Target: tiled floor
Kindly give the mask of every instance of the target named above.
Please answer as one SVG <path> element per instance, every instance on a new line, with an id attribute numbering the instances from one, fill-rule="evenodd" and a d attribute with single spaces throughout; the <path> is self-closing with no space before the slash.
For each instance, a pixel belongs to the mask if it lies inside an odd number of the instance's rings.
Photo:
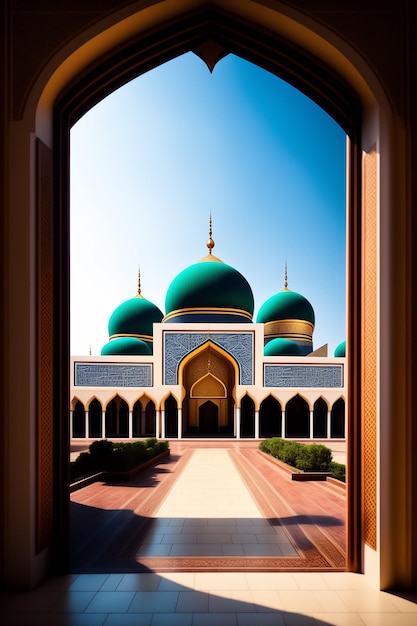
<path id="1" fill-rule="evenodd" d="M 179 478 L 157 512 L 151 528 L 137 553 L 138 557 L 147 556 L 296 556 L 297 552 L 287 533 L 279 523 L 274 525 L 264 518 L 238 473 L 226 449 L 196 449 Z"/>
<path id="2" fill-rule="evenodd" d="M 4 626 L 240 626 L 415 626 L 417 622 L 417 596 L 411 600 L 376 590 L 361 575 L 334 572 L 324 573 L 196 573 L 187 572 L 160 574 L 96 574 L 72 576 L 51 579 L 35 591 L 1 596 L 0 622 Z"/>
<path id="3" fill-rule="evenodd" d="M 363 576 L 344 572 L 242 571 L 168 571 L 120 573 L 105 571 L 52 578 L 32 592 L 0 595 L 0 623 L 4 626 L 295 626 L 415 626 L 417 622 L 417 596 L 407 598 L 375 590 Z M 264 515 L 241 478 L 242 470 L 233 456 L 223 449 L 198 449 L 188 456 L 177 476 L 170 464 L 161 469 L 161 476 L 169 466 L 173 481 L 165 483 L 164 496 L 150 517 L 155 518 L 145 542 L 137 552 L 156 549 L 177 550 L 182 555 L 195 548 L 200 555 L 203 546 L 217 554 L 234 549 L 245 552 L 250 548 L 261 553 L 265 546 L 279 546 L 285 550 L 296 550 L 286 527 L 276 526 Z M 341 496 L 334 496 L 323 487 L 311 489 L 305 484 L 289 485 L 288 479 L 276 479 L 276 468 L 260 466 L 266 477 L 261 483 L 266 509 L 275 492 L 265 492 L 268 481 L 278 481 L 275 486 L 285 494 L 290 508 L 297 507 L 297 524 L 305 528 L 309 521 L 300 503 L 306 500 L 306 493 L 311 498 L 310 509 L 319 512 L 320 498 L 335 498 L 331 506 L 337 507 Z M 119 487 L 127 508 L 145 510 L 152 498 L 151 493 L 157 490 L 158 474 L 147 477 L 144 488 Z M 114 509 L 116 502 L 110 486 L 103 491 L 103 507 L 108 507 L 104 530 L 118 526 L 120 519 Z M 85 507 L 96 507 L 100 492 L 92 486 L 84 490 Z M 242 462 L 252 461 L 251 472 L 254 481 L 261 481 L 254 456 L 244 456 Z M 317 523 L 329 521 L 321 514 Z M 339 527 L 332 528 L 336 535 Z"/>

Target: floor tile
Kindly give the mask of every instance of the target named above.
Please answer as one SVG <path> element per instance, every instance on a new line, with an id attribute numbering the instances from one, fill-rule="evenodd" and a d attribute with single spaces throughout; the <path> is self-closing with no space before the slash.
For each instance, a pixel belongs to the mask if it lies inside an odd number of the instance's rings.
<path id="1" fill-rule="evenodd" d="M 150 626 L 154 614 L 136 614 L 112 614 L 108 616 L 103 626 Z"/>
<path id="2" fill-rule="evenodd" d="M 374 589 L 370 589 L 362 590 L 336 590 L 336 592 L 346 606 L 348 611 L 357 612 L 378 612 L 382 613 L 385 612 L 394 613 L 399 611 L 389 594 L 384 594 Z"/>
<path id="3" fill-rule="evenodd" d="M 234 613 L 205 613 L 197 614 L 199 613 L 193 615 L 193 619 L 192 626 L 238 626 L 236 614 Z"/>
<path id="4" fill-rule="evenodd" d="M 365 613 L 359 612 L 360 617 L 366 626 L 416 626 L 416 619 L 415 615 L 408 613 L 372 613 L 374 612 Z"/>
<path id="5" fill-rule="evenodd" d="M 175 612 L 179 594 L 178 592 L 166 591 L 168 592 L 137 592 L 129 608 L 129 612 L 134 613 L 171 613 Z"/>
<path id="6" fill-rule="evenodd" d="M 239 572 L 223 572 L 211 573 L 203 572 L 201 573 L 196 573 L 195 578 L 195 589 L 206 591 L 220 589 L 249 589 L 245 573 Z"/>
<path id="7" fill-rule="evenodd" d="M 271 613 L 238 613 L 237 616 L 238 626 L 285 626 L 284 618 L 282 614 L 278 612 Z"/>
<path id="8" fill-rule="evenodd" d="M 73 591 L 98 591 L 108 578 L 108 574 L 85 574 L 78 577 L 73 582 L 69 588 Z"/>
<path id="9" fill-rule="evenodd" d="M 315 618 L 319 624 L 330 624 L 333 626 L 364 626 L 364 622 L 358 614 L 354 613 L 339 613 L 327 612 L 325 613 L 314 613 L 310 614 L 310 617 Z M 396 626 L 395 620 L 390 626 Z"/>
<path id="10" fill-rule="evenodd" d="M 101 612 L 114 613 L 123 613 L 128 611 L 130 605 L 134 599 L 135 593 L 131 592 L 116 591 L 111 593 L 103 592 L 97 592 L 86 609 L 86 612 L 91 613 Z"/>
<path id="11" fill-rule="evenodd" d="M 181 591 L 179 595 L 176 611 L 178 612 L 189 613 L 207 613 L 209 606 L 209 598 L 208 593 L 195 591 Z"/>
<path id="12" fill-rule="evenodd" d="M 152 619 L 151 626 L 192 626 L 193 615 L 190 613 L 174 613 L 172 614 L 155 614 Z"/>
<path id="13" fill-rule="evenodd" d="M 293 612 L 307 613 L 312 612 L 321 612 L 323 608 L 319 600 L 314 595 L 312 591 L 308 590 L 288 590 L 284 591 L 280 590 L 278 592 L 283 604 L 284 611 Z"/>
<path id="14" fill-rule="evenodd" d="M 160 576 L 160 583 L 157 591 L 189 591 L 194 590 L 195 577 L 195 573 L 187 572 L 174 572 L 172 573 L 165 573 Z"/>
<path id="15" fill-rule="evenodd" d="M 118 587 L 117 586 L 117 591 L 158 591 L 161 579 L 160 575 L 147 573 L 145 574 L 140 574 L 133 573 L 131 574 L 125 574 L 122 579 Z"/>

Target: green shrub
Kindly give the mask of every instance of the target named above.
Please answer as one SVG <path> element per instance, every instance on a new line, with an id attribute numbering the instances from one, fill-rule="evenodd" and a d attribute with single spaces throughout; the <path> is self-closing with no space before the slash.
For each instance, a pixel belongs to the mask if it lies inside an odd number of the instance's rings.
<path id="1" fill-rule="evenodd" d="M 74 480 L 94 472 L 94 467 L 91 456 L 88 452 L 82 452 L 77 458 L 76 460 L 70 463 L 70 479 Z"/>
<path id="2" fill-rule="evenodd" d="M 290 441 L 286 441 L 281 450 L 281 460 L 285 463 L 294 467 L 296 466 L 297 459 L 301 452 L 302 446 L 303 444 L 296 442 Z"/>
<path id="3" fill-rule="evenodd" d="M 329 470 L 331 473 L 331 477 L 332 477 L 343 482 L 347 481 L 346 480 L 346 466 L 343 464 L 332 461 L 329 466 Z"/>
<path id="4" fill-rule="evenodd" d="M 287 464 L 304 471 L 330 471 L 329 467 L 332 461 L 332 453 L 330 449 L 321 444 L 305 444 L 276 437 L 267 439 L 261 442 L 259 446 L 260 450 L 271 455 Z"/>
<path id="5" fill-rule="evenodd" d="M 123 442 L 114 442 L 107 440 L 99 440 L 92 443 L 89 448 L 89 452 L 83 452 L 79 456 L 70 466 L 70 476 L 72 480 L 96 471 L 129 471 L 169 449 L 169 441 L 160 441 L 155 438 L 151 438 L 145 441 Z"/>
<path id="6" fill-rule="evenodd" d="M 330 449 L 321 444 L 313 444 L 305 445 L 301 444 L 301 448 L 297 457 L 295 465 L 298 469 L 305 471 L 329 471 L 329 466 L 332 460 L 332 453 Z"/>
<path id="7" fill-rule="evenodd" d="M 105 471 L 111 469 L 112 462 L 113 456 L 114 444 L 112 441 L 106 440 L 99 440 L 92 443 L 89 448 L 89 452 L 92 458 L 92 462 L 96 470 Z"/>

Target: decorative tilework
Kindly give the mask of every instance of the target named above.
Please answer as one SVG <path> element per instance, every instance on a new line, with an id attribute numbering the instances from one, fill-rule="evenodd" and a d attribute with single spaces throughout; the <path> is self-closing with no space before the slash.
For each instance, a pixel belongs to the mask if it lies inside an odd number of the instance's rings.
<path id="1" fill-rule="evenodd" d="M 237 360 L 239 368 L 239 384 L 246 385 L 253 385 L 253 348 L 254 338 L 253 333 L 249 332 L 235 333 L 194 333 L 164 332 L 164 384 L 178 384 L 178 368 L 180 363 L 185 356 L 209 340 L 213 343 L 221 347 Z"/>
<path id="2" fill-rule="evenodd" d="M 281 387 L 290 388 L 294 387 L 321 388 L 334 388 L 343 386 L 343 365 L 326 366 L 318 365 L 311 365 L 307 366 L 301 365 L 268 365 L 264 364 L 264 387 Z"/>
<path id="3" fill-rule="evenodd" d="M 86 363 L 75 363 L 75 386 L 100 387 L 151 387 L 153 384 L 153 366 L 150 364 L 108 364 Z"/>

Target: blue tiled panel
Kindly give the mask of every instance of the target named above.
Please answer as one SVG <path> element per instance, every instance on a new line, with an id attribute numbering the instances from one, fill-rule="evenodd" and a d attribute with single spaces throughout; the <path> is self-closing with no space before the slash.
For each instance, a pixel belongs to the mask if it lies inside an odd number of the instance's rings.
<path id="1" fill-rule="evenodd" d="M 343 386 L 343 365 L 312 365 L 308 366 L 300 365 L 270 365 L 264 364 L 264 387 L 280 387 L 291 388 L 295 387 L 320 388 L 335 388 Z"/>
<path id="2" fill-rule="evenodd" d="M 75 386 L 100 387 L 151 387 L 153 384 L 153 373 L 151 364 L 106 364 L 84 363 L 75 363 Z"/>
<path id="3" fill-rule="evenodd" d="M 245 385 L 249 385 L 253 384 L 253 344 L 254 340 L 253 333 L 190 333 L 164 332 L 164 384 L 178 384 L 178 367 L 182 359 L 188 354 L 209 340 L 221 347 L 236 359 L 239 366 L 239 384 Z"/>

